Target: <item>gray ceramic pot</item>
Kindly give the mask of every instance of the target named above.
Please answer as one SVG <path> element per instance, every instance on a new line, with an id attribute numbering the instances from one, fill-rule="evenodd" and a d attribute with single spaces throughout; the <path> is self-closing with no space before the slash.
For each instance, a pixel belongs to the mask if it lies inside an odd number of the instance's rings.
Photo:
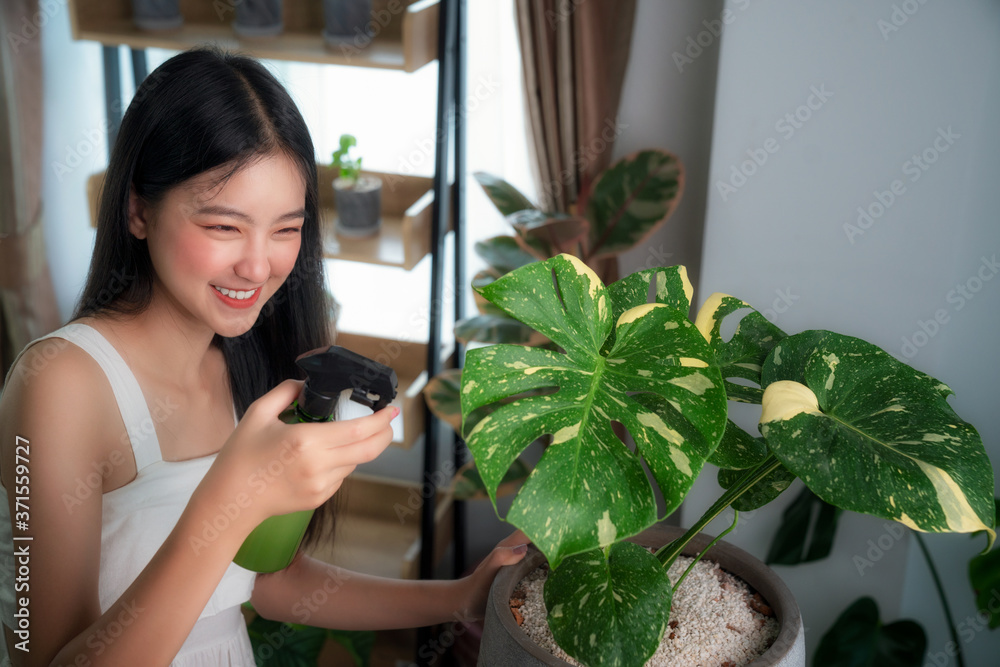
<path id="1" fill-rule="evenodd" d="M 337 234 L 348 237 L 367 237 L 379 233 L 381 226 L 381 202 L 382 180 L 376 177 L 363 174 L 351 187 L 344 187 L 349 182 L 339 178 L 334 180 L 333 184 L 337 216 L 335 226 Z"/>
<path id="2" fill-rule="evenodd" d="M 510 595 L 523 577 L 544 562 L 544 556 L 539 552 L 532 551 L 518 564 L 502 568 L 495 579 L 489 595 L 478 663 L 479 667 L 514 667 L 569 666 L 567 662 L 540 648 L 521 630 L 514 620 L 509 608 Z M 766 653 L 746 667 L 805 667 L 804 629 L 798 607 L 788 588 L 768 566 L 741 549 L 720 541 L 706 554 L 706 558 L 718 563 L 723 569 L 741 578 L 760 593 L 774 611 L 780 624 L 779 635 Z M 684 531 L 676 527 L 656 526 L 635 537 L 631 541 L 652 546 L 662 545 L 682 535 Z M 693 556 L 706 547 L 713 538 L 702 533 L 695 537 L 684 549 L 684 555 Z"/>
<path id="3" fill-rule="evenodd" d="M 281 33 L 283 29 L 283 0 L 239 0 L 235 5 L 236 17 L 233 23 L 233 29 L 240 37 L 262 37 L 273 36 Z"/>
<path id="4" fill-rule="evenodd" d="M 366 47 L 374 35 L 371 29 L 371 20 L 372 4 L 371 0 L 323 0 L 324 25 L 323 36 L 325 43 L 329 46 L 335 46 L 347 43 L 351 43 L 360 48 Z"/>
<path id="5" fill-rule="evenodd" d="M 183 23 L 179 0 L 132 0 L 133 14 L 133 22 L 139 29 L 152 31 L 177 29 L 181 27 Z"/>

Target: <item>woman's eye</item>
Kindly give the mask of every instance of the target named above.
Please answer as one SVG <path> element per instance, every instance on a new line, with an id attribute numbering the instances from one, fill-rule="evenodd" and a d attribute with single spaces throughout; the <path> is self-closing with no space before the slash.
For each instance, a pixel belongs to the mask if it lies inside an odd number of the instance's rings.
<path id="1" fill-rule="evenodd" d="M 278 233 L 284 235 L 296 235 L 301 233 L 301 227 L 291 227 L 287 228 L 280 229 Z"/>
<path id="2" fill-rule="evenodd" d="M 222 231 L 226 232 L 231 231 L 236 231 L 235 227 L 227 225 L 211 225 L 204 228 L 214 231 Z"/>

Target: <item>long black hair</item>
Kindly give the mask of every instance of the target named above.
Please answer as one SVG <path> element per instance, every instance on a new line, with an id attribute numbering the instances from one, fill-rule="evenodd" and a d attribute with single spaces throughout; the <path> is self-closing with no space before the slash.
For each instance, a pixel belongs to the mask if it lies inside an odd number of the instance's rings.
<path id="1" fill-rule="evenodd" d="M 208 171 L 222 168 L 222 181 L 262 157 L 282 152 L 295 162 L 305 182 L 305 216 L 299 253 L 289 277 L 263 308 L 250 330 L 234 339 L 216 335 L 213 341 L 224 353 L 235 408 L 240 418 L 252 402 L 285 379 L 304 377 L 294 362 L 297 354 L 331 344 L 333 337 L 330 299 L 325 291 L 314 146 L 303 118 L 286 90 L 265 67 L 252 58 L 209 48 L 198 48 L 175 55 L 144 79 L 127 110 L 112 150 L 99 203 L 96 241 L 88 277 L 73 319 L 102 313 L 137 314 L 147 308 L 152 298 L 154 272 L 145 240 L 134 237 L 128 229 L 129 195 L 133 187 L 138 197 L 154 208 L 171 188 Z M 313 517 L 306 542 L 315 541 L 333 521 L 331 502 Z"/>

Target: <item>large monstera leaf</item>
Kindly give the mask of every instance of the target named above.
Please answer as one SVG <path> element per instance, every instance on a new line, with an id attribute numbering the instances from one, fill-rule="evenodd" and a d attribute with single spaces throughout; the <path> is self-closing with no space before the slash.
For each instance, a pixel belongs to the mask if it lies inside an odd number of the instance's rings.
<path id="1" fill-rule="evenodd" d="M 548 624 L 559 646 L 582 664 L 605 667 L 626 667 L 645 664 L 657 648 L 668 623 L 672 596 L 672 585 L 667 573 L 653 554 L 630 542 L 620 542 L 611 546 L 607 558 L 599 549 L 567 558 L 560 568 L 551 572 L 544 586 L 544 598 L 548 614 Z"/>
<path id="2" fill-rule="evenodd" d="M 763 390 L 758 387 L 749 387 L 731 382 L 729 378 L 741 378 L 760 385 L 762 365 L 771 349 L 786 335 L 781 329 L 769 322 L 746 302 L 722 293 L 714 293 L 705 302 L 699 311 L 696 320 L 696 326 L 709 342 L 714 355 L 715 363 L 720 367 L 730 399 L 739 402 L 760 403 Z M 721 333 L 721 327 L 726 318 L 746 309 L 752 310 L 741 318 L 730 340 L 724 340 Z"/>
<path id="3" fill-rule="evenodd" d="M 711 355 L 705 340 L 682 311 L 655 302 L 626 310 L 614 321 L 612 295 L 592 270 L 572 255 L 563 255 L 517 269 L 481 291 L 492 303 L 549 338 L 565 352 L 501 344 L 469 351 L 462 377 L 462 418 L 485 406 L 506 401 L 472 427 L 465 423 L 465 437 L 493 501 L 497 488 L 508 468 L 526 446 L 544 434 L 551 436 L 551 443 L 511 506 L 507 520 L 526 532 L 555 568 L 565 556 L 607 546 L 641 531 L 657 520 L 655 499 L 639 458 L 644 459 L 661 489 L 669 511 L 677 507 L 721 437 L 725 426 L 726 399 L 719 373 L 704 361 Z M 614 434 L 611 422 L 622 423 L 636 442 L 635 454 Z M 602 354 L 606 339 L 614 332 L 615 344 Z"/>
<path id="4" fill-rule="evenodd" d="M 900 362 L 874 345 L 858 339 L 825 331 L 809 331 L 786 338 L 774 347 L 763 366 L 762 379 L 765 389 L 760 427 L 773 454 L 820 498 L 838 507 L 900 522 L 914 529 L 929 532 L 988 532 L 990 546 L 995 538 L 993 472 L 977 430 L 957 416 L 946 400 L 952 392 L 946 385 Z"/>

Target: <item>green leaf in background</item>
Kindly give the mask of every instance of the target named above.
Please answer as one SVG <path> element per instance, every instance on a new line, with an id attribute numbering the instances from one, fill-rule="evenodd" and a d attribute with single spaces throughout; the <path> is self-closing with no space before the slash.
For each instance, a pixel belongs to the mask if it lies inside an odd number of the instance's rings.
<path id="1" fill-rule="evenodd" d="M 266 619 L 258 615 L 249 623 L 247 627 L 257 667 L 315 667 L 320 653 L 327 636 L 327 630 L 319 628 L 295 624 L 288 624 Z"/>
<path id="2" fill-rule="evenodd" d="M 498 236 L 476 242 L 475 247 L 476 253 L 501 275 L 537 260 L 535 257 L 528 253 L 518 244 L 517 240 L 510 236 Z"/>
<path id="3" fill-rule="evenodd" d="M 548 624 L 558 644 L 570 655 L 586 665 L 608 667 L 643 665 L 655 652 L 669 620 L 672 587 L 666 571 L 652 554 L 636 544 L 622 541 L 613 545 L 606 560 L 601 550 L 593 550 L 567 558 L 558 569 L 550 572 L 543 589 L 544 600 L 548 613 Z"/>
<path id="4" fill-rule="evenodd" d="M 429 410 L 437 417 L 451 426 L 456 433 L 460 433 L 462 420 L 460 396 L 459 392 L 461 381 L 461 369 L 447 369 L 429 380 L 422 393 Z"/>
<path id="5" fill-rule="evenodd" d="M 813 667 L 922 667 L 927 641 L 923 628 L 915 622 L 906 619 L 883 626 L 876 602 L 871 597 L 862 597 L 845 610 L 826 634 L 821 638 L 813 660 Z"/>
<path id="6" fill-rule="evenodd" d="M 533 204 L 519 191 L 505 180 L 485 172 L 475 172 L 474 176 L 498 210 L 505 217 L 520 210 L 535 208 Z"/>
<path id="7" fill-rule="evenodd" d="M 705 301 L 696 318 L 696 325 L 708 341 L 715 355 L 714 364 L 720 367 L 728 396 L 732 401 L 755 403 L 760 403 L 763 392 L 762 388 L 746 386 L 729 381 L 733 377 L 745 379 L 757 385 L 761 385 L 761 369 L 768 352 L 787 335 L 744 301 L 722 293 L 714 293 Z M 752 310 L 740 320 L 733 335 L 728 341 L 722 340 L 721 327 L 726 317 L 748 308 Z"/>
<path id="8" fill-rule="evenodd" d="M 518 321 L 503 314 L 491 313 L 484 313 L 467 318 L 457 323 L 454 330 L 456 339 L 463 344 L 471 342 L 504 343 L 534 345 L 540 345 L 546 342 L 546 338 L 534 330 Z"/>
<path id="9" fill-rule="evenodd" d="M 554 214 L 535 209 L 526 209 L 508 215 L 505 219 L 517 233 L 514 239 L 526 253 L 530 254 L 537 260 L 545 260 L 558 254 L 557 250 L 541 236 L 521 233 L 521 230 L 530 229 L 543 226 L 555 216 L 569 217 L 565 214 Z"/>
<path id="10" fill-rule="evenodd" d="M 327 633 L 329 637 L 337 642 L 349 652 L 355 661 L 356 667 L 369 667 L 376 636 L 373 631 L 358 631 L 328 630 Z"/>
<path id="11" fill-rule="evenodd" d="M 462 418 L 485 406 L 510 399 L 471 428 L 466 421 L 462 428 L 493 503 L 497 486 L 522 450 L 542 435 L 552 435 L 552 441 L 514 501 L 506 519 L 529 535 L 555 568 L 564 557 L 606 545 L 641 531 L 657 520 L 654 497 L 638 456 L 645 460 L 662 491 L 669 512 L 676 508 L 717 444 L 725 425 L 725 396 L 717 369 L 709 368 L 704 360 L 710 353 L 706 341 L 682 312 L 661 304 L 647 304 L 625 312 L 615 323 L 612 319 L 608 292 L 596 275 L 576 257 L 565 255 L 522 267 L 483 289 L 483 294 L 497 306 L 549 337 L 566 352 L 502 345 L 470 350 L 462 377 Z M 637 454 L 627 448 L 611 429 L 613 420 L 622 423 L 636 442 Z M 613 327 L 617 336 L 615 345 L 604 357 L 600 352 Z M 526 392 L 557 388 L 556 392 L 541 396 L 523 396 Z"/>
<path id="12" fill-rule="evenodd" d="M 486 487 L 478 470 L 473 462 L 469 462 L 456 473 L 453 489 L 453 495 L 456 500 L 474 500 L 482 498 L 488 498 Z M 499 485 L 497 493 L 498 497 L 514 492 L 527 477 L 530 473 L 530 469 L 521 459 L 517 459 L 507 472 Z"/>
<path id="13" fill-rule="evenodd" d="M 795 475 L 783 466 L 779 466 L 754 485 L 732 504 L 733 509 L 743 512 L 748 512 L 767 505 L 787 489 L 795 479 Z M 718 475 L 718 482 L 721 487 L 728 489 L 738 482 L 747 472 L 747 470 L 736 470 L 720 469 Z"/>
<path id="14" fill-rule="evenodd" d="M 710 463 L 724 469 L 744 471 L 760 463 L 767 457 L 768 451 L 767 446 L 762 438 L 755 438 L 731 420 L 727 420 L 727 426 L 719 445 L 709 459 Z"/>
<path id="15" fill-rule="evenodd" d="M 677 157 L 661 150 L 643 150 L 620 159 L 599 176 L 588 199 L 585 216 L 590 221 L 589 240 L 586 260 L 615 255 L 634 247 L 653 232 L 673 211 L 679 202 L 684 182 L 684 169 Z"/>
<path id="16" fill-rule="evenodd" d="M 993 471 L 977 431 L 957 416 L 946 400 L 952 390 L 925 374 L 915 371 L 874 345 L 856 338 L 824 331 L 808 331 L 783 339 L 771 352 L 764 365 L 762 377 L 765 389 L 760 427 L 773 454 L 822 499 L 841 508 L 893 520 L 924 532 L 987 532 L 990 547 L 995 539 Z"/>
<path id="17" fill-rule="evenodd" d="M 562 253 L 579 255 L 583 244 L 586 240 L 589 228 L 589 222 L 581 217 L 561 215 L 553 215 L 541 220 L 536 219 L 532 216 L 523 216 L 516 214 L 510 218 L 522 241 L 530 247 L 540 249 L 545 248 L 547 257 Z"/>
<path id="18" fill-rule="evenodd" d="M 982 613 L 988 614 L 989 618 L 988 624 L 990 629 L 1000 628 L 1000 549 L 994 549 L 988 553 L 976 556 L 969 562 L 969 578 L 976 596 L 977 609 Z M 995 499 L 997 517 L 1000 516 L 1000 498 Z"/>
<path id="19" fill-rule="evenodd" d="M 792 565 L 824 559 L 830 554 L 836 532 L 839 517 L 842 511 L 819 498 L 807 488 L 803 488 L 794 501 L 784 510 L 782 523 L 775 534 L 765 561 L 769 565 Z"/>

